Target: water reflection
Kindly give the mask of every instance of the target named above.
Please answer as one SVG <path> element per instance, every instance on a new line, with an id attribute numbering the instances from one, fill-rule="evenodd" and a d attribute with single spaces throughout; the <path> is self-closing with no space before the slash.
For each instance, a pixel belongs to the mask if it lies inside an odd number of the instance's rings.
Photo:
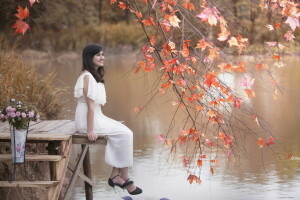
<path id="1" fill-rule="evenodd" d="M 266 150 L 261 158 L 261 151 L 257 146 L 255 141 L 249 142 L 248 146 L 255 145 L 255 148 L 250 148 L 250 160 L 243 158 L 234 160 L 228 164 L 223 157 L 219 157 L 220 167 L 216 168 L 215 174 L 211 175 L 208 170 L 204 169 L 201 174 L 202 183 L 190 185 L 186 180 L 186 173 L 176 156 L 172 167 L 166 162 L 167 152 L 163 151 L 154 136 L 167 131 L 172 117 L 169 113 L 173 112 L 174 108 L 170 102 L 173 96 L 167 95 L 155 100 L 150 107 L 138 116 L 133 112 L 133 108 L 145 103 L 154 93 L 151 83 L 155 76 L 134 75 L 128 72 L 134 64 L 136 59 L 135 54 L 120 54 L 116 55 L 106 55 L 106 77 L 107 103 L 103 110 L 106 115 L 120 121 L 125 121 L 126 125 L 134 131 L 134 165 L 130 170 L 130 177 L 145 191 L 141 196 L 133 197 L 133 199 L 152 200 L 167 198 L 171 200 L 183 200 L 210 199 L 219 200 L 228 199 L 232 200 L 237 199 L 251 200 L 268 199 L 300 199 L 300 161 L 273 161 L 274 153 L 270 150 Z M 285 143 L 285 149 L 299 157 L 300 125 L 299 121 L 300 117 L 300 91 L 298 87 L 300 82 L 300 69 L 297 64 L 300 58 L 288 58 L 288 67 L 279 71 L 276 78 L 284 87 L 284 94 L 279 96 L 279 100 L 275 101 L 270 93 L 258 92 L 253 105 L 272 125 L 281 141 Z M 80 54 L 69 57 L 64 57 L 40 64 L 39 71 L 44 74 L 48 73 L 54 69 L 58 72 L 58 78 L 70 87 L 66 96 L 65 110 L 63 118 L 74 119 L 74 110 L 77 104 L 73 96 L 73 88 L 81 68 Z M 116 193 L 106 184 L 111 168 L 104 163 L 104 146 L 93 146 L 91 150 L 92 172 L 95 184 L 94 193 L 94 199 L 117 200 L 129 194 L 118 189 Z M 78 180 L 71 199 L 78 200 L 85 199 L 84 184 Z M 231 82 L 236 78 L 224 75 L 223 80 Z M 181 125 L 182 119 L 177 119 L 175 130 Z M 267 89 L 264 85 L 258 84 L 257 89 L 262 88 Z M 58 81 L 56 85 L 62 85 Z"/>

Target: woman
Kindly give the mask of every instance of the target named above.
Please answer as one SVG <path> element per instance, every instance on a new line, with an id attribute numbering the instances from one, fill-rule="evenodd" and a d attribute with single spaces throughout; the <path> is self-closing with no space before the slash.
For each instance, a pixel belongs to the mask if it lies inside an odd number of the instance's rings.
<path id="1" fill-rule="evenodd" d="M 102 113 L 101 108 L 106 102 L 106 96 L 103 77 L 104 75 L 104 54 L 101 47 L 95 44 L 90 44 L 85 47 L 82 54 L 83 64 L 82 72 L 79 77 L 74 89 L 74 95 L 78 100 L 75 117 L 75 122 L 76 130 L 80 133 L 86 133 L 89 140 L 94 141 L 97 139 L 98 135 L 104 135 L 108 136 L 108 139 L 105 151 L 105 162 L 113 167 L 111 175 L 108 181 L 108 183 L 111 187 L 118 186 L 124 189 L 126 188 L 131 195 L 136 195 L 142 193 L 142 190 L 134 185 L 132 181 L 129 180 L 128 173 L 128 167 L 133 165 L 133 135 L 132 131 L 120 122 L 119 122 L 107 117 Z"/>

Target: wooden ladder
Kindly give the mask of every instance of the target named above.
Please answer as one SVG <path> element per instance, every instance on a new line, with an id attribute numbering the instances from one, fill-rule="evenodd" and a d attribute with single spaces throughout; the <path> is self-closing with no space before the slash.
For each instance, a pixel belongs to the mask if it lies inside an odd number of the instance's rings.
<path id="1" fill-rule="evenodd" d="M 0 187 L 15 187 L 46 188 L 48 200 L 55 200 L 59 199 L 61 190 L 65 176 L 68 165 L 71 152 L 72 144 L 72 135 L 47 134 L 31 134 L 29 133 L 27 137 L 27 143 L 48 143 L 48 155 L 42 155 L 34 154 L 36 155 L 29 154 L 25 156 L 26 161 L 34 162 L 41 161 L 45 161 L 49 162 L 50 176 L 51 180 L 45 181 L 13 181 L 11 184 L 7 181 L 0 181 Z M 6 162 L 12 160 L 11 154 L 0 154 L 0 162 Z M 0 142 L 6 142 L 10 143 L 10 134 L 0 134 Z"/>

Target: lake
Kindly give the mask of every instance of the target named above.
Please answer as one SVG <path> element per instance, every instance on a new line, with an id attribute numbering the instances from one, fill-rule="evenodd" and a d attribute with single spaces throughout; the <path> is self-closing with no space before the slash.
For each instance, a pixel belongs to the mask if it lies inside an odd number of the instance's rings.
<path id="1" fill-rule="evenodd" d="M 134 166 L 130 168 L 130 177 L 137 185 L 143 189 L 143 194 L 132 198 L 138 200 L 158 200 L 164 198 L 171 200 L 221 200 L 228 199 L 232 200 L 289 199 L 300 199 L 300 88 L 300 56 L 288 56 L 283 59 L 288 64 L 274 75 L 281 87 L 283 93 L 278 95 L 278 100 L 274 100 L 271 91 L 260 82 L 254 87 L 258 91 L 252 105 L 271 125 L 276 132 L 278 139 L 273 147 L 280 143 L 280 151 L 293 153 L 293 160 L 274 159 L 277 155 L 267 149 L 264 153 L 262 158 L 260 149 L 256 144 L 248 146 L 251 150 L 251 157 L 247 159 L 242 157 L 227 163 L 225 156 L 219 158 L 220 166 L 216 167 L 213 175 L 204 167 L 201 174 L 201 184 L 190 184 L 187 180 L 187 174 L 181 163 L 179 155 L 175 155 L 173 162 L 168 161 L 169 154 L 155 136 L 166 132 L 169 126 L 172 110 L 172 106 L 168 95 L 164 96 L 160 95 L 142 113 L 134 112 L 134 108 L 145 104 L 157 90 L 154 83 L 157 78 L 154 71 L 151 76 L 145 76 L 141 73 L 135 74 L 131 69 L 136 65 L 137 53 L 110 54 L 106 53 L 105 67 L 106 71 L 105 84 L 107 95 L 107 103 L 103 108 L 103 113 L 113 119 L 123 121 L 134 132 Z M 73 96 L 73 89 L 81 69 L 81 58 L 79 53 L 67 53 L 60 55 L 56 55 L 50 60 L 38 62 L 38 71 L 43 75 L 55 70 L 59 81 L 55 82 L 55 86 L 69 86 L 68 91 L 63 98 L 64 104 L 63 119 L 74 119 L 76 100 Z M 104 161 L 104 146 L 91 146 L 92 175 L 95 184 L 94 191 L 94 199 L 117 200 L 129 194 L 118 188 L 116 193 L 106 182 L 112 169 Z M 72 200 L 85 200 L 84 183 L 78 179 L 72 194 Z M 180 124 L 180 117 L 176 122 Z M 284 154 L 278 156 L 284 158 Z"/>

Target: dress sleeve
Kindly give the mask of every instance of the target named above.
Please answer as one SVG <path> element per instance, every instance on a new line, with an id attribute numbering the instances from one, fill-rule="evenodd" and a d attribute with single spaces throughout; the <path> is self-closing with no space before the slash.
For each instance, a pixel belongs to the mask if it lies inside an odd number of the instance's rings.
<path id="1" fill-rule="evenodd" d="M 97 84 L 90 75 L 86 74 L 79 77 L 75 86 L 74 91 L 74 97 L 78 98 L 82 96 L 84 97 L 83 89 L 84 83 L 84 76 L 89 76 L 88 89 L 87 93 L 87 97 L 95 101 L 97 96 Z"/>

